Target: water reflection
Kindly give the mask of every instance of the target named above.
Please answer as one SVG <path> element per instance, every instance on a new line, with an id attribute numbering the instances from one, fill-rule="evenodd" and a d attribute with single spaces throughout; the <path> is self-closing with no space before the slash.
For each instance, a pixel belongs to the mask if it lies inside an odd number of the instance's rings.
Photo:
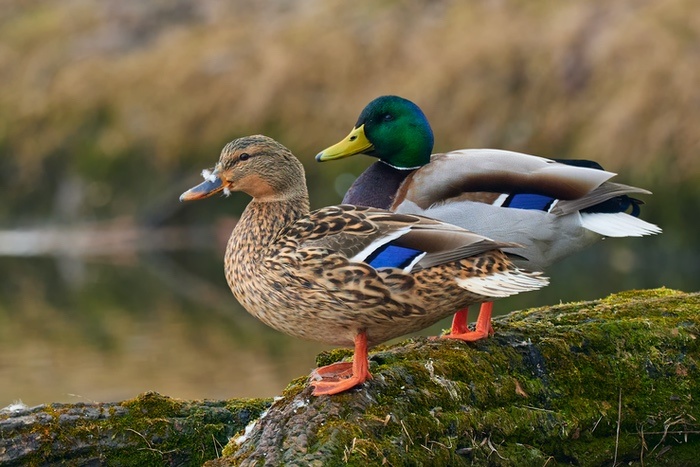
<path id="1" fill-rule="evenodd" d="M 148 390 L 186 399 L 274 396 L 280 392 L 291 379 L 309 373 L 317 353 L 328 347 L 283 335 L 269 328 L 246 313 L 230 294 L 222 273 L 223 239 L 230 231 L 231 222 L 225 222 L 222 228 L 118 232 L 115 226 L 101 233 L 103 242 L 112 239 L 110 245 L 123 245 L 113 238 L 127 239 L 132 249 L 116 249 L 110 254 L 79 256 L 70 251 L 84 238 L 73 231 L 72 240 L 60 242 L 64 247 L 50 256 L 0 256 L 0 266 L 4 280 L 0 281 L 0 408 L 19 398 L 29 404 L 82 400 L 107 401 L 125 399 Z M 523 307 L 597 298 L 619 290 L 665 286 L 689 291 L 700 290 L 700 252 L 697 245 L 698 227 L 689 224 L 671 225 L 660 221 L 653 213 L 644 217 L 661 224 L 666 232 L 660 236 L 637 239 L 610 239 L 550 269 L 552 284 L 544 290 L 500 301 L 496 305 L 496 315 Z M 447 319 L 420 334 L 434 334 L 450 324 Z M 5 236 L 0 249 L 8 246 Z"/>
<path id="2" fill-rule="evenodd" d="M 61 260 L 1 258 L 0 265 L 3 271 L 11 271 L 1 288 L 0 333 L 0 407 L 19 399 L 31 405 L 45 402 L 87 400 L 105 401 L 129 398 L 143 391 L 154 390 L 175 397 L 191 399 L 271 396 L 280 393 L 289 380 L 310 371 L 315 355 L 325 347 L 284 336 L 266 327 L 242 310 L 228 291 L 221 274 L 219 260 L 212 251 L 189 258 L 185 255 L 146 255 L 117 258 L 120 262 L 91 260 L 83 263 L 84 273 L 80 281 L 64 273 Z M 190 264 L 195 270 L 181 268 L 182 263 Z"/>

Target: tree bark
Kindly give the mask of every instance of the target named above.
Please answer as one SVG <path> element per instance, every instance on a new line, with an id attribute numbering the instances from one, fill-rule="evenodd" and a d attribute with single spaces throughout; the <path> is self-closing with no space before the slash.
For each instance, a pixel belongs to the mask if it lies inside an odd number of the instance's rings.
<path id="1" fill-rule="evenodd" d="M 104 465 L 127 466 L 169 465 L 175 466 L 192 465 L 200 466 L 206 460 L 216 458 L 230 437 L 260 415 L 270 404 L 270 400 L 192 401 L 179 401 L 153 393 L 146 393 L 134 399 L 116 403 L 88 403 L 43 405 L 32 408 L 7 408 L 0 411 L 0 466 L 50 465 L 69 465 L 92 466 Z"/>
<path id="2" fill-rule="evenodd" d="M 445 340 L 412 339 L 398 345 L 376 349 L 370 357 L 373 379 L 362 387 L 338 396 L 313 397 L 305 380 L 296 381 L 243 438 L 230 442 L 223 458 L 209 462 L 206 466 L 299 465 L 337 466 L 397 465 L 490 465 L 494 466 L 611 465 L 700 466 L 700 345 L 700 294 L 686 294 L 665 289 L 625 292 L 594 302 L 576 303 L 515 312 L 495 322 L 496 336 L 474 344 Z M 332 352 L 317 363 L 325 364 L 338 358 L 339 352 Z"/>
<path id="3" fill-rule="evenodd" d="M 181 402 L 151 393 L 117 404 L 56 404 L 0 414 L 0 465 L 201 465 L 205 460 L 208 467 L 236 465 L 492 465 L 496 466 L 561 465 L 697 465 L 700 448 L 700 344 L 700 294 L 658 289 L 620 293 L 595 302 L 582 302 L 515 312 L 495 321 L 496 337 L 472 344 L 449 340 L 410 339 L 397 345 L 376 347 L 370 355 L 373 380 L 342 395 L 313 397 L 305 377 L 292 382 L 277 402 L 265 400 L 206 402 Z M 350 355 L 348 350 L 336 350 L 319 355 L 319 366 Z M 233 435 L 223 452 L 219 449 Z"/>

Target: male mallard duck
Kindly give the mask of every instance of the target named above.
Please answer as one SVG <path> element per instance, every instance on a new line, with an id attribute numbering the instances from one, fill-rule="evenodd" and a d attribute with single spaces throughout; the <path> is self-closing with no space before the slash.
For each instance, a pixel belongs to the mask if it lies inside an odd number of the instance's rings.
<path id="1" fill-rule="evenodd" d="M 542 270 L 549 265 L 588 246 L 604 237 L 642 236 L 662 232 L 657 226 L 638 219 L 640 201 L 627 194 L 651 194 L 644 189 L 608 182 L 615 174 L 604 170 L 596 162 L 581 160 L 555 160 L 503 150 L 487 149 L 458 150 L 432 156 L 433 132 L 425 115 L 415 103 L 397 96 L 381 96 L 365 107 L 353 129 L 345 139 L 316 155 L 317 161 L 334 160 L 362 153 L 379 159 L 356 180 L 346 193 L 342 203 L 386 209 L 399 213 L 424 215 L 460 226 L 499 241 L 518 243 L 524 247 L 516 252 L 524 259 L 515 263 L 530 270 Z M 467 309 L 461 310 L 454 315 L 451 332 L 443 337 L 474 341 L 493 333 L 491 322 L 492 303 L 483 303 L 474 332 L 467 330 Z"/>
<path id="2" fill-rule="evenodd" d="M 264 136 L 251 136 L 235 140 L 225 146 L 213 171 L 204 171 L 205 181 L 182 194 L 180 200 L 202 199 L 218 192 L 243 191 L 253 197 L 232 232 L 225 255 L 226 279 L 235 297 L 252 314 L 269 326 L 291 335 L 335 345 L 355 346 L 354 363 L 338 363 L 317 369 L 314 394 L 334 394 L 353 387 L 369 378 L 367 347 L 427 327 L 453 312 L 454 308 L 540 288 L 547 284 L 546 277 L 517 268 L 499 248 L 515 246 L 494 241 L 452 225 L 415 215 L 398 214 L 379 209 L 346 205 L 327 207 L 310 213 L 303 166 L 284 145 Z"/>

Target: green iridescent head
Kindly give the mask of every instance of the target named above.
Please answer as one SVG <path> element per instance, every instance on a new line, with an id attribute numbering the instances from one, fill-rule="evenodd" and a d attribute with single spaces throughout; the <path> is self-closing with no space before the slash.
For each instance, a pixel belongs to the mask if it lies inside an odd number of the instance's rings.
<path id="1" fill-rule="evenodd" d="M 432 130 L 426 117 L 419 107 L 409 100 L 396 96 L 382 96 L 370 102 L 361 113 L 355 126 L 348 136 L 340 142 L 320 152 L 316 157 L 316 161 L 334 160 L 358 154 L 364 154 L 375 157 L 392 166 L 401 169 L 414 169 L 429 163 L 434 141 Z"/>

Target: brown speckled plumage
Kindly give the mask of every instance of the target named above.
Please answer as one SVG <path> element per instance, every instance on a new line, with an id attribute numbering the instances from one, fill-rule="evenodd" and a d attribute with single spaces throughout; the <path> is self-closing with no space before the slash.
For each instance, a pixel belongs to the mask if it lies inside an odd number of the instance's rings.
<path id="1" fill-rule="evenodd" d="M 225 255 L 226 279 L 235 297 L 252 314 L 271 327 L 291 335 L 336 345 L 355 346 L 356 356 L 352 379 L 345 376 L 349 371 L 344 364 L 324 368 L 320 378 L 342 381 L 315 383 L 318 394 L 334 394 L 370 378 L 366 363 L 366 347 L 424 328 L 453 312 L 455 308 L 542 287 L 548 282 L 538 274 L 517 269 L 499 248 L 515 246 L 508 243 L 499 243 L 454 226 L 419 216 L 351 205 L 333 206 L 310 212 L 302 164 L 283 146 L 268 137 L 256 136 L 236 140 L 226 145 L 213 172 L 205 172 L 205 182 L 183 194 L 181 199 L 198 199 L 223 190 L 244 191 L 253 196 L 231 235 Z M 388 246 L 405 248 L 413 254 L 411 261 L 396 267 L 372 267 L 370 258 Z"/>
<path id="2" fill-rule="evenodd" d="M 381 222 L 390 222 L 391 218 L 384 212 L 349 206 L 324 208 L 309 215 L 302 207 L 299 199 L 284 202 L 250 203 L 233 232 L 226 253 L 226 278 L 235 296 L 246 309 L 266 324 L 288 334 L 337 345 L 351 345 L 358 329 L 366 329 L 369 344 L 373 345 L 404 334 L 425 328 L 454 311 L 454 306 L 464 306 L 492 298 L 472 293 L 458 286 L 455 279 L 489 275 L 512 267 L 503 253 L 492 248 L 481 254 L 407 274 L 397 268 L 375 269 L 365 263 L 349 261 L 348 257 L 359 250 L 359 241 L 344 252 L 341 245 L 354 236 L 372 237 L 382 228 Z M 400 216 L 402 223 L 420 223 L 418 216 Z M 294 212 L 300 216 L 295 219 L 284 219 L 275 213 Z"/>
<path id="3" fill-rule="evenodd" d="M 285 147 L 266 137 L 256 136 L 236 140 L 225 146 L 215 172 L 232 191 L 243 188 L 255 197 L 246 208 L 231 235 L 225 257 L 226 278 L 236 299 L 252 314 L 270 326 L 291 335 L 337 345 L 351 345 L 358 330 L 366 330 L 368 343 L 372 345 L 428 326 L 453 312 L 455 308 L 495 298 L 468 290 L 458 284 L 459 280 L 493 275 L 497 273 L 510 274 L 517 285 L 515 292 L 538 288 L 546 284 L 545 279 L 517 269 L 498 248 L 513 245 L 494 242 L 466 231 L 420 216 L 391 213 L 383 210 L 345 205 L 328 207 L 309 213 L 303 168 L 299 162 Z M 380 237 L 393 234 L 403 229 L 410 229 L 414 239 L 436 256 L 438 264 L 430 265 L 429 255 L 424 259 L 430 267 L 422 267 L 420 261 L 410 273 L 398 268 L 375 269 L 366 263 L 350 259 Z M 243 152 L 251 156 L 245 162 L 238 159 Z M 257 180 L 258 186 L 247 187 L 250 178 Z"/>

